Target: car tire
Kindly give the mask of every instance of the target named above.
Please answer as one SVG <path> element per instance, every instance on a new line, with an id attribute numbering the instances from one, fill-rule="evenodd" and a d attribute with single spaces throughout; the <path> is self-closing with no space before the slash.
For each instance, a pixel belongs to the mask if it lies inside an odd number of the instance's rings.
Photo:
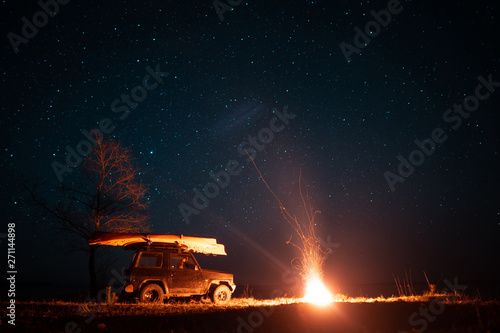
<path id="1" fill-rule="evenodd" d="M 144 287 L 141 290 L 139 299 L 141 303 L 159 303 L 163 302 L 164 297 L 164 293 L 162 288 L 157 284 L 149 284 Z"/>
<path id="2" fill-rule="evenodd" d="M 228 286 L 226 285 L 219 285 L 214 291 L 212 297 L 214 304 L 219 305 L 224 305 L 228 304 L 231 298 L 231 292 Z"/>

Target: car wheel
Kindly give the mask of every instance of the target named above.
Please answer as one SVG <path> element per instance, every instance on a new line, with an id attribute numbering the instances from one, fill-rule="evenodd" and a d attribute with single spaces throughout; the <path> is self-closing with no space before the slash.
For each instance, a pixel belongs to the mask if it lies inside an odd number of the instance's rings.
<path id="1" fill-rule="evenodd" d="M 157 284 L 150 284 L 142 288 L 140 295 L 140 302 L 145 303 L 159 303 L 163 301 L 164 292 L 163 291 L 161 287 Z"/>
<path id="2" fill-rule="evenodd" d="M 215 290 L 213 294 L 213 300 L 214 304 L 219 305 L 224 305 L 228 304 L 231 298 L 231 292 L 228 286 L 224 285 L 219 285 Z"/>

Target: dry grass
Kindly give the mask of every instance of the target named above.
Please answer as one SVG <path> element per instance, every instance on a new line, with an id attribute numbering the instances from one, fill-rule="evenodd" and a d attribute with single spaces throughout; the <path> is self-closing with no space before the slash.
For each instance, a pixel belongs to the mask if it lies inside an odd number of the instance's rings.
<path id="1" fill-rule="evenodd" d="M 203 304 L 193 300 L 172 300 L 163 304 L 121 303 L 107 304 L 103 303 L 71 302 L 55 300 L 49 301 L 22 301 L 16 302 L 16 306 L 22 306 L 25 314 L 31 314 L 40 313 L 40 309 L 47 309 L 46 315 L 51 316 L 66 312 L 78 313 L 84 316 L 93 313 L 101 313 L 111 315 L 161 315 L 167 313 L 193 313 L 219 311 L 231 308 L 238 308 L 271 306 L 300 303 L 304 302 L 303 298 L 293 297 L 283 297 L 272 299 L 256 299 L 252 297 L 242 297 L 240 298 L 233 298 L 228 305 Z M 428 302 L 434 299 L 440 299 L 443 303 L 456 304 L 476 304 L 499 303 L 498 301 L 485 301 L 477 297 L 458 296 L 452 293 L 436 293 L 431 295 L 396 296 L 386 297 L 382 296 L 376 297 L 351 297 L 340 294 L 333 295 L 334 303 L 366 303 L 383 302 L 387 303 L 396 302 Z M 5 312 L 3 305 L 1 312 Z M 1 304 L 7 304 L 6 302 L 2 302 Z"/>
<path id="2" fill-rule="evenodd" d="M 9 328 L 6 332 L 61 332 L 67 323 L 74 322 L 85 331 L 114 331 L 123 333 L 144 331 L 163 332 L 166 326 L 176 332 L 234 332 L 242 319 L 255 318 L 260 312 L 265 319 L 265 324 L 273 328 L 266 331 L 273 332 L 296 326 L 295 332 L 302 332 L 299 328 L 303 325 L 310 327 L 312 332 L 326 323 L 348 328 L 342 320 L 342 316 L 337 315 L 340 311 L 354 318 L 367 327 L 380 332 L 395 332 L 403 328 L 407 330 L 409 316 L 425 303 L 430 304 L 430 296 L 377 297 L 373 298 L 363 297 L 350 297 L 338 294 L 334 296 L 335 301 L 329 305 L 320 307 L 304 304 L 303 298 L 289 298 L 285 297 L 273 299 L 233 298 L 225 307 L 185 300 L 170 301 L 164 304 L 135 304 L 131 303 L 103 304 L 75 302 L 52 301 L 44 302 L 16 302 L 16 327 L 11 327 L 0 321 L 0 331 Z M 500 303 L 496 301 L 482 301 L 478 298 L 470 299 L 447 294 L 431 297 L 438 298 L 447 305 L 447 310 L 441 316 L 444 327 L 449 328 L 454 325 L 495 328 L 500 328 Z M 0 315 L 5 318 L 7 302 L 0 302 Z M 391 316 L 400 321 L 385 320 Z M 389 326 L 391 330 L 380 330 Z M 293 322 L 293 326 L 287 326 L 289 322 Z"/>
<path id="3" fill-rule="evenodd" d="M 16 302 L 16 307 L 24 319 L 45 317 L 54 319 L 67 317 L 76 315 L 80 318 L 101 317 L 114 316 L 112 317 L 157 316 L 192 314 L 219 312 L 257 307 L 267 307 L 303 303 L 303 298 L 292 298 L 284 297 L 272 299 L 257 299 L 251 298 L 233 298 L 228 305 L 203 304 L 195 301 L 172 301 L 162 304 L 145 304 L 123 303 L 108 304 L 100 303 L 53 301 L 40 301 Z M 437 299 L 446 304 L 467 304 L 480 305 L 499 304 L 499 301 L 484 301 L 478 297 L 474 298 L 449 294 L 442 294 L 405 296 L 377 297 L 351 297 L 339 294 L 333 296 L 334 300 L 333 304 L 338 303 L 393 303 L 397 302 L 404 303 L 425 303 Z M 2 302 L 1 316 L 6 316 L 6 303 Z"/>
<path id="4" fill-rule="evenodd" d="M 429 302 L 435 299 L 439 299 L 443 304 L 479 304 L 500 303 L 497 301 L 484 301 L 479 297 L 471 297 L 463 295 L 457 295 L 453 293 L 425 293 L 422 295 L 399 296 L 383 297 L 385 296 L 374 297 L 351 297 L 340 294 L 334 295 L 334 302 L 361 303 L 365 303 L 384 302 L 388 303 L 395 302 L 420 302 L 422 303 Z"/>

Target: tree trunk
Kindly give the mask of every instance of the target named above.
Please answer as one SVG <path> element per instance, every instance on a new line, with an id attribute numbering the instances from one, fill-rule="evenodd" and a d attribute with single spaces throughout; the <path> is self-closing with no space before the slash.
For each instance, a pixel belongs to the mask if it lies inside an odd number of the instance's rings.
<path id="1" fill-rule="evenodd" d="M 97 246 L 94 245 L 90 246 L 89 255 L 90 253 L 89 260 L 89 267 L 90 287 L 90 293 L 92 297 L 96 297 L 97 295 L 97 279 L 95 269 L 95 257 L 96 247 Z"/>

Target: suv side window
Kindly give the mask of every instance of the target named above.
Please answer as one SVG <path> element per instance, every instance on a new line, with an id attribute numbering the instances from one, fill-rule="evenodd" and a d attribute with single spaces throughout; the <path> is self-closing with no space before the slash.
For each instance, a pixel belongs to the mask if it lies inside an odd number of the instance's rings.
<path id="1" fill-rule="evenodd" d="M 137 267 L 153 267 L 160 268 L 162 267 L 163 259 L 163 255 L 164 254 L 160 253 L 141 252 L 140 256 L 137 262 Z"/>
<path id="2" fill-rule="evenodd" d="M 171 254 L 170 259 L 170 269 L 183 269 L 198 270 L 198 268 L 195 263 L 192 257 L 188 255 Z"/>

